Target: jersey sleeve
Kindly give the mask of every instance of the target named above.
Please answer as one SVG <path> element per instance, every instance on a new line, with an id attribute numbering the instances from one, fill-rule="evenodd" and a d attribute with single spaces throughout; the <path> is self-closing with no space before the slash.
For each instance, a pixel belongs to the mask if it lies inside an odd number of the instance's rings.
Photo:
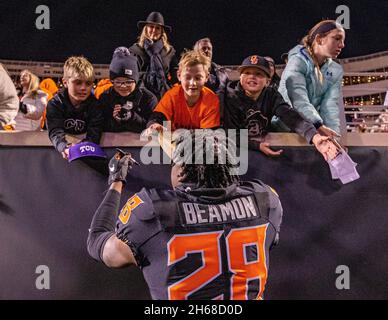
<path id="1" fill-rule="evenodd" d="M 259 191 L 266 191 L 268 195 L 268 219 L 270 223 L 275 230 L 276 233 L 274 241 L 272 245 L 277 245 L 279 241 L 279 237 L 280 229 L 282 222 L 283 214 L 283 210 L 278 193 L 270 186 L 265 184 L 261 181 L 257 179 L 252 180 L 254 190 Z"/>
<path id="2" fill-rule="evenodd" d="M 280 238 L 280 229 L 282 222 L 283 214 L 283 210 L 279 197 L 277 193 L 272 187 L 268 186 L 267 186 L 269 190 L 269 220 L 271 224 L 274 228 L 276 232 L 274 241 L 273 242 L 271 247 L 274 246 L 278 245 Z"/>
<path id="3" fill-rule="evenodd" d="M 143 244 L 157 233 L 161 231 L 160 225 L 157 221 L 152 201 L 147 190 L 143 189 L 139 192 L 129 198 L 121 210 L 116 223 L 116 236 L 130 247 L 137 260 L 141 255 L 141 251 L 140 249 Z"/>

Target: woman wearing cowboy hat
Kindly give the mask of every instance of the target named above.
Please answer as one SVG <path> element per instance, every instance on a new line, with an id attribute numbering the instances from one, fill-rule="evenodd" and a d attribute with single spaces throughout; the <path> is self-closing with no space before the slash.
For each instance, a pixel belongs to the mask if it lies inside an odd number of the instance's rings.
<path id="1" fill-rule="evenodd" d="M 140 78 L 143 82 L 146 88 L 155 94 L 159 100 L 175 81 L 178 61 L 175 55 L 176 51 L 169 43 L 167 33 L 172 31 L 171 27 L 164 24 L 164 19 L 161 13 L 157 12 L 153 12 L 148 15 L 146 21 L 139 21 L 137 25 L 140 30 L 142 30 L 137 42 L 130 47 L 129 50 L 137 56 L 140 73 Z"/>

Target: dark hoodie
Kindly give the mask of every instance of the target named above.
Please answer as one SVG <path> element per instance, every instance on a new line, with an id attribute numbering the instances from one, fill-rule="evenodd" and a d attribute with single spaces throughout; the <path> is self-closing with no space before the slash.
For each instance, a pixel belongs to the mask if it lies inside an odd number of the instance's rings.
<path id="1" fill-rule="evenodd" d="M 257 101 L 256 101 L 245 95 L 244 91 L 239 81 L 234 81 L 227 84 L 225 88 L 218 93 L 220 99 L 221 115 L 222 124 L 225 129 L 248 129 L 250 140 L 250 148 L 258 149 L 260 143 L 260 139 L 270 131 L 271 118 L 275 115 L 281 119 L 285 124 L 297 133 L 301 135 L 310 143 L 317 131 L 313 125 L 303 119 L 296 110 L 286 103 L 280 93 L 270 87 L 264 88 Z M 257 143 L 252 143 L 252 138 L 258 138 Z"/>
<path id="2" fill-rule="evenodd" d="M 128 96 L 124 97 L 118 94 L 113 87 L 110 88 L 101 95 L 99 100 L 103 108 L 104 118 L 104 131 L 115 132 L 130 131 L 139 133 L 146 128 L 146 125 L 150 116 L 158 101 L 154 94 L 145 88 L 137 86 L 135 90 Z M 118 122 L 117 120 L 113 118 L 113 112 L 115 104 L 123 105 L 129 102 L 133 103 L 131 111 L 133 112 L 131 118 L 125 121 Z"/>
<path id="3" fill-rule="evenodd" d="M 223 88 L 225 86 L 228 79 L 228 76 L 225 68 L 213 62 L 212 61 L 209 76 L 209 78 L 205 85 L 207 87 L 213 91 L 213 92 L 217 92 Z"/>
<path id="4" fill-rule="evenodd" d="M 77 135 L 86 133 L 86 140 L 94 143 L 99 144 L 102 131 L 103 120 L 102 109 L 99 105 L 95 97 L 91 95 L 76 108 L 71 104 L 68 94 L 68 89 L 62 90 L 50 100 L 47 106 L 47 122 L 49 137 L 57 151 L 62 152 L 64 151 L 68 143 L 65 137 L 65 134 L 70 134 Z"/>

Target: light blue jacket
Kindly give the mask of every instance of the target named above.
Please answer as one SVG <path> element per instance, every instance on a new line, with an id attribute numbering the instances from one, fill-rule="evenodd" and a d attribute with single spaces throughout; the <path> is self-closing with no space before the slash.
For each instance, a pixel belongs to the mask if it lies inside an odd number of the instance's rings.
<path id="1" fill-rule="evenodd" d="M 314 70 L 315 66 L 307 50 L 303 46 L 298 45 L 289 52 L 289 60 L 281 78 L 279 90 L 285 100 L 290 104 L 308 121 L 318 127 L 322 124 L 340 133 L 340 126 L 339 105 L 341 97 L 341 90 L 343 74 L 343 68 L 337 63 L 330 59 L 320 68 L 324 79 L 321 85 Z"/>

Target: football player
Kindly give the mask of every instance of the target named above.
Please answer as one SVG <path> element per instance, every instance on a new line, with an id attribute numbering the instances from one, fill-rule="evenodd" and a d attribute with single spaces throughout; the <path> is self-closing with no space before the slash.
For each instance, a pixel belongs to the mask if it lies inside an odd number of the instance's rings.
<path id="1" fill-rule="evenodd" d="M 109 190 L 94 216 L 90 228 L 87 244 L 89 254 L 96 260 L 112 268 L 118 268 L 136 264 L 141 269 L 153 299 L 231 299 L 235 300 L 262 299 L 269 270 L 269 249 L 278 242 L 282 215 L 282 208 L 277 194 L 268 186 L 258 180 L 243 182 L 233 174 L 233 155 L 229 148 L 230 140 L 219 138 L 215 131 L 209 130 L 188 131 L 176 140 L 172 156 L 171 179 L 173 190 L 143 189 L 131 197 L 120 211 L 119 206 L 122 189 L 126 182 L 127 171 L 135 163 L 130 154 L 119 152 L 110 160 Z M 206 164 L 194 164 L 199 154 L 205 157 L 213 153 L 213 161 Z"/>

